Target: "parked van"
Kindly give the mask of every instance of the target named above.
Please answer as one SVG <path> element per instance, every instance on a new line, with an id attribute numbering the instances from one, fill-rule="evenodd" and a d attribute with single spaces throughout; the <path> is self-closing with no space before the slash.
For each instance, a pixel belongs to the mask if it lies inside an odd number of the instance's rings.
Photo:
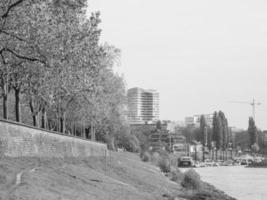
<path id="1" fill-rule="evenodd" d="M 195 164 L 192 158 L 190 157 L 182 157 L 178 158 L 178 167 L 194 167 L 195 165 Z"/>
<path id="2" fill-rule="evenodd" d="M 248 165 L 252 163 L 252 160 L 250 159 L 241 159 L 241 160 L 240 164 L 243 165 Z"/>

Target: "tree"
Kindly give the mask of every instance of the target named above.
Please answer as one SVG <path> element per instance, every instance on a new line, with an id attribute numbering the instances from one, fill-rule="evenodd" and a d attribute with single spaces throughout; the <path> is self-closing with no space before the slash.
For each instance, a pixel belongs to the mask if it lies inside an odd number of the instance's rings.
<path id="1" fill-rule="evenodd" d="M 253 152 L 257 153 L 260 149 L 258 144 L 256 143 L 254 143 L 251 147 L 252 152 Z"/>
<path id="2" fill-rule="evenodd" d="M 216 146 L 216 150 L 221 150 L 223 151 L 223 157 L 224 159 L 224 154 L 226 149 L 227 149 L 229 141 L 229 129 L 227 120 L 224 113 L 221 111 L 217 112 L 214 112 L 213 119 L 213 131 L 212 136 Z M 216 152 L 216 158 L 217 156 L 217 151 Z"/>
<path id="3" fill-rule="evenodd" d="M 200 140 L 201 136 L 201 133 L 200 128 L 197 128 L 193 126 L 188 125 L 190 126 L 185 127 L 182 131 L 182 135 L 186 138 L 186 142 L 189 143 L 193 142 L 194 141 L 200 141 L 201 139 Z"/>
<path id="4" fill-rule="evenodd" d="M 248 133 L 249 137 L 249 147 L 252 148 L 252 145 L 257 144 L 257 127 L 256 127 L 254 119 L 251 116 L 249 119 Z"/>
<path id="5" fill-rule="evenodd" d="M 219 115 L 220 114 L 216 112 L 214 113 L 213 122 L 213 141 L 215 141 L 217 150 L 220 149 L 221 149 L 222 145 L 222 134 L 223 132 L 222 127 L 223 127 L 221 119 Z"/>
<path id="6" fill-rule="evenodd" d="M 200 126 L 201 140 L 200 140 L 203 146 L 206 146 L 207 144 L 207 125 L 206 120 L 204 116 L 205 115 L 201 115 L 200 120 Z"/>
<path id="7" fill-rule="evenodd" d="M 10 90 L 14 93 L 16 112 L 16 120 L 20 122 L 20 104 L 31 113 L 32 125 L 59 131 L 65 133 L 69 132 L 88 138 L 111 141 L 113 147 L 118 137 L 118 133 L 122 134 L 129 128 L 123 119 L 125 96 L 125 84 L 123 78 L 113 71 L 113 66 L 118 60 L 120 52 L 117 48 L 107 44 L 101 45 L 99 41 L 101 31 L 99 27 L 100 19 L 100 13 L 92 13 L 90 18 L 86 18 L 86 0 L 61 0 L 49 0 L 45 1 L 37 0 L 0 1 L 0 82 L 3 101 L 3 111 L 4 118 L 8 118 L 7 99 Z M 137 143 L 136 137 L 128 136 L 131 140 Z M 134 144 L 129 142 L 128 146 Z"/>
<path id="8" fill-rule="evenodd" d="M 207 131 L 207 125 L 206 120 L 204 116 L 205 115 L 201 115 L 200 120 L 200 127 L 201 139 L 201 143 L 203 147 L 202 149 L 203 153 L 203 163 L 205 159 L 205 148 L 207 145 L 207 138 L 208 140 L 207 136 L 208 138 Z"/>
<path id="9" fill-rule="evenodd" d="M 156 123 L 156 129 L 161 130 L 162 128 L 162 124 L 160 120 L 159 119 Z"/>

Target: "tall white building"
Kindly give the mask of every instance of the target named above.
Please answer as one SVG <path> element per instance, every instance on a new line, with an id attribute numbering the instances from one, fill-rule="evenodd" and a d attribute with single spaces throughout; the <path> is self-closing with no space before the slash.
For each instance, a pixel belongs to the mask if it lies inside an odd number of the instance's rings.
<path id="1" fill-rule="evenodd" d="M 155 90 L 147 90 L 140 88 L 134 87 L 136 88 L 132 88 L 127 91 L 128 112 L 128 120 L 130 124 L 140 124 L 151 123 L 155 122 L 159 120 L 159 93 Z"/>

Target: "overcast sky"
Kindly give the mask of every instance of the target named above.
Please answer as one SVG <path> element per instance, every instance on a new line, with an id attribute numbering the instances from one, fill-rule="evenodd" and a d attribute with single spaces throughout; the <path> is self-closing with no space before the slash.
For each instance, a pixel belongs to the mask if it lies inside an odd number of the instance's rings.
<path id="1" fill-rule="evenodd" d="M 101 11 L 102 42 L 107 42 L 114 45 L 122 50 L 120 71 L 123 72 L 128 88 L 136 86 L 149 89 L 157 89 L 160 93 L 160 119 L 184 120 L 184 117 L 196 114 L 211 113 L 217 110 L 221 110 L 225 113 L 230 125 L 241 128 L 247 128 L 248 118 L 252 113 L 250 104 L 234 104 L 229 101 L 250 101 L 254 98 L 263 104 L 256 109 L 256 125 L 262 129 L 267 129 L 267 4 L 267 0 L 159 0 L 89 0 L 89 11 Z"/>

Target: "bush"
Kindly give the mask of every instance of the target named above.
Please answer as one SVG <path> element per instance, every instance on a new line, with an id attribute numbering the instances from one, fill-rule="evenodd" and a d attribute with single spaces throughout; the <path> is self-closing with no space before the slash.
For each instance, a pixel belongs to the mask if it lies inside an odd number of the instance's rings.
<path id="1" fill-rule="evenodd" d="M 151 156 L 151 162 L 156 165 L 158 166 L 159 161 L 161 157 L 159 153 L 157 152 L 153 152 Z"/>
<path id="2" fill-rule="evenodd" d="M 110 150 L 114 151 L 116 149 L 115 146 L 114 141 L 115 143 L 115 138 L 114 137 L 110 135 L 106 135 L 105 137 L 104 135 L 104 141 L 107 145 L 107 148 Z"/>
<path id="3" fill-rule="evenodd" d="M 149 162 L 151 160 L 151 156 L 150 156 L 149 152 L 143 152 L 143 154 L 142 152 L 140 156 L 142 161 L 145 162 Z"/>
<path id="4" fill-rule="evenodd" d="M 184 179 L 184 175 L 178 168 L 176 169 L 171 171 L 170 176 L 170 180 L 175 181 L 173 182 L 178 182 L 183 180 Z"/>
<path id="5" fill-rule="evenodd" d="M 130 152 L 139 152 L 140 150 L 140 145 L 139 141 L 136 136 L 132 135 L 129 135 L 125 137 L 123 145 L 126 150 Z"/>
<path id="6" fill-rule="evenodd" d="M 132 152 L 139 152 L 140 150 L 140 146 L 139 141 L 135 135 L 131 135 L 130 133 L 124 133 L 122 134 L 117 134 L 115 140 L 116 146 L 122 147 L 126 149 L 127 151 Z"/>
<path id="7" fill-rule="evenodd" d="M 182 183 L 181 183 L 184 188 L 189 189 L 196 190 L 200 190 L 201 188 L 201 182 L 200 177 L 198 173 L 191 169 L 184 173 L 184 177 Z"/>
<path id="8" fill-rule="evenodd" d="M 161 170 L 162 172 L 166 173 L 170 172 L 170 163 L 168 157 L 160 156 L 160 158 L 157 165 L 158 165 L 158 166 Z"/>

